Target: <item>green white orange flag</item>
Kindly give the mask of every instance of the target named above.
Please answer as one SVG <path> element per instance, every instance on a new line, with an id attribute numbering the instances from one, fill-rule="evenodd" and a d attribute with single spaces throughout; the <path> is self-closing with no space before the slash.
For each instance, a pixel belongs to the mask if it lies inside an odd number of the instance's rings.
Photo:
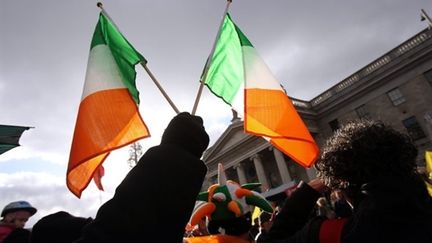
<path id="1" fill-rule="evenodd" d="M 101 166 L 111 151 L 149 136 L 149 132 L 138 110 L 139 94 L 135 84 L 135 65 L 141 62 L 146 62 L 145 58 L 139 53 L 134 48 L 123 36 L 116 27 L 105 15 L 101 13 L 92 39 L 84 87 L 75 127 L 67 172 L 67 185 L 70 191 L 78 197 L 87 186 L 94 175 L 100 181 L 96 180 L 97 185 L 101 189 L 100 179 Z"/>
<path id="2" fill-rule="evenodd" d="M 207 62 L 207 76 L 201 78 L 212 92 L 226 102 L 244 118 L 244 128 L 246 132 L 267 138 L 273 145 L 302 166 L 309 167 L 314 163 L 319 153 L 319 149 L 309 131 L 280 84 L 260 57 L 249 40 L 233 22 L 227 13 L 221 27 L 220 35 L 216 43 L 215 50 L 212 56 Z"/>

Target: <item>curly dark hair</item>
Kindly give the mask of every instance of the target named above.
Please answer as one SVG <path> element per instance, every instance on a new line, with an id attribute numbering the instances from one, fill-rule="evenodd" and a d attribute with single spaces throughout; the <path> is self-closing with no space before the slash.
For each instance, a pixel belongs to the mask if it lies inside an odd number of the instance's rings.
<path id="1" fill-rule="evenodd" d="M 315 166 L 318 172 L 317 176 L 324 180 L 325 184 L 331 188 L 337 188 L 344 189 L 350 187 L 357 187 L 365 183 L 371 182 L 383 177 L 387 177 L 410 178 L 416 175 L 416 159 L 418 151 L 409 136 L 398 131 L 380 121 L 356 120 L 347 123 L 333 134 L 327 141 L 323 149 L 320 157 Z"/>

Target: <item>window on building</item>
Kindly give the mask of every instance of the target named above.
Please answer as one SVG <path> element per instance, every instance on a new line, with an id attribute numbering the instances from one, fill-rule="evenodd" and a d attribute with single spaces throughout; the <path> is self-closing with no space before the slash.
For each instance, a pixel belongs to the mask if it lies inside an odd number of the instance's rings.
<path id="1" fill-rule="evenodd" d="M 432 69 L 428 70 L 428 71 L 424 73 L 424 75 L 426 79 L 432 87 Z"/>
<path id="2" fill-rule="evenodd" d="M 388 97 L 389 97 L 393 104 L 394 105 L 396 106 L 405 102 L 405 98 L 404 97 L 398 88 L 392 90 L 387 93 Z"/>
<path id="3" fill-rule="evenodd" d="M 339 127 L 339 123 L 338 119 L 335 119 L 331 121 L 330 120 L 329 125 L 332 130 L 332 131 L 336 131 Z"/>
<path id="4" fill-rule="evenodd" d="M 371 117 L 368 111 L 365 106 L 366 105 L 362 105 L 358 107 L 355 110 L 359 118 L 368 119 L 372 118 Z"/>
<path id="5" fill-rule="evenodd" d="M 413 140 L 417 140 L 426 137 L 426 136 L 420 125 L 417 121 L 416 117 L 414 116 L 412 116 L 402 121 L 403 123 L 403 124 L 407 130 L 409 135 L 410 135 Z"/>

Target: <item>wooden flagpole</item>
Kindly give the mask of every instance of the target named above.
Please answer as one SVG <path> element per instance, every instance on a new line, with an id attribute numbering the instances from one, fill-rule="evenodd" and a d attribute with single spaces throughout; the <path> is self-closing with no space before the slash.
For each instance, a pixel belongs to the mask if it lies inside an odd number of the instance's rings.
<path id="1" fill-rule="evenodd" d="M 199 101 L 201 96 L 205 81 L 207 77 L 207 74 L 211 64 L 211 60 L 215 51 L 218 39 L 219 39 L 221 31 L 225 18 L 225 17 L 228 12 L 229 7 L 232 2 L 232 0 L 227 0 L 227 4 L 217 33 L 216 38 L 215 40 L 208 59 L 201 79 L 200 80 L 200 85 L 198 91 L 193 108 L 191 114 L 195 115 Z"/>
<path id="2" fill-rule="evenodd" d="M 141 61 L 140 63 L 150 77 L 158 88 L 165 98 L 169 103 L 176 113 L 178 114 L 180 113 L 178 109 L 169 97 L 160 84 L 148 68 L 145 62 Z M 103 4 L 100 2 L 98 2 L 97 5 L 101 10 L 102 13 L 110 20 L 120 33 L 121 33 L 119 28 L 117 27 L 115 23 L 108 14 L 103 7 Z"/>

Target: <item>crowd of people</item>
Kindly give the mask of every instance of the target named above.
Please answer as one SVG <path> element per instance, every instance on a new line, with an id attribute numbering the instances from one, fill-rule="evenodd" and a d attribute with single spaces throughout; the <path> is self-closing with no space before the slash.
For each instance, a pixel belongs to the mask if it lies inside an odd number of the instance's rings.
<path id="1" fill-rule="evenodd" d="M 238 202 L 226 204 L 230 218 L 216 220 L 210 214 L 199 220 L 196 226 L 189 225 L 207 169 L 201 158 L 210 141 L 200 117 L 184 112 L 174 117 L 165 130 L 160 145 L 151 148 L 143 155 L 138 163 L 128 174 L 117 188 L 113 198 L 100 207 L 95 218 L 78 217 L 65 212 L 59 212 L 45 216 L 34 225 L 31 231 L 24 229 L 25 222 L 36 212 L 36 208 L 25 201 L 12 202 L 4 207 L 0 224 L 0 243 L 17 242 L 43 243 L 129 242 L 248 242 L 267 243 L 384 242 L 432 242 L 432 200 L 427 191 L 425 181 L 417 169 L 416 159 L 418 151 L 409 136 L 394 129 L 390 126 L 378 121 L 359 120 L 346 123 L 327 140 L 315 165 L 317 177 L 308 182 L 300 182 L 296 189 L 288 196 L 278 210 L 271 212 L 261 212 L 254 227 L 251 213 L 242 209 Z M 226 200 L 229 194 L 215 193 L 212 186 L 209 194 L 207 208 L 211 212 L 221 212 L 217 205 Z M 250 196 L 251 192 L 239 189 L 238 198 Z"/>

